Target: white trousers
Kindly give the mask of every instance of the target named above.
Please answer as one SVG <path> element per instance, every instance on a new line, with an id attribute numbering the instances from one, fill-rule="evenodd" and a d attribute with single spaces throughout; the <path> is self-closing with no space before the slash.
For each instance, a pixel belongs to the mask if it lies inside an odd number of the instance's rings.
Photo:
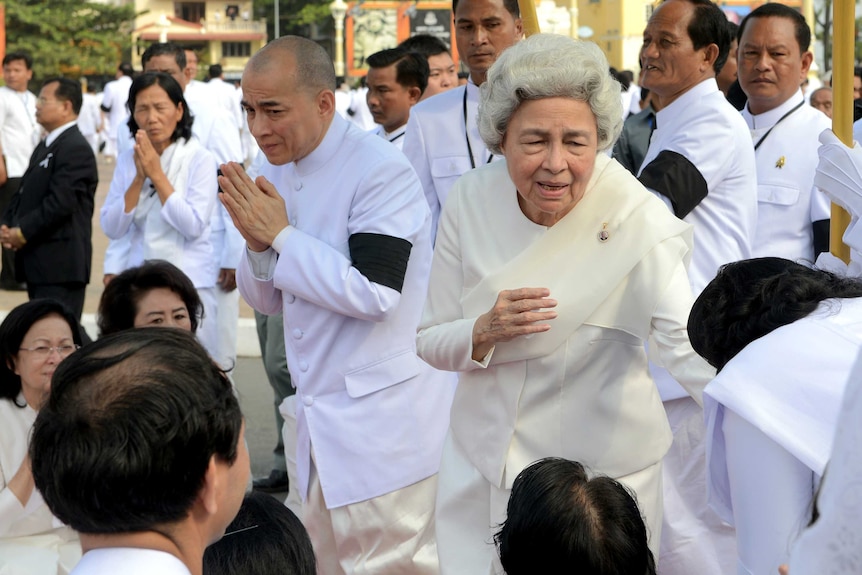
<path id="1" fill-rule="evenodd" d="M 488 482 L 467 458 L 450 433 L 444 445 L 441 467 L 438 475 L 437 516 L 437 539 L 441 575 L 503 575 L 493 537 L 505 519 L 510 490 L 498 487 Z M 656 557 L 661 534 L 662 516 L 662 464 L 659 462 L 643 470 L 615 479 L 636 493 L 640 510 L 646 521 L 650 547 Z"/>
<path id="2" fill-rule="evenodd" d="M 302 520 L 309 533 L 317 560 L 317 575 L 438 575 L 437 549 L 434 534 L 434 504 L 438 477 L 433 476 L 396 491 L 371 499 L 327 510 L 314 462 L 312 462 L 308 497 L 303 507 Z"/>
<path id="3" fill-rule="evenodd" d="M 690 396 L 663 402 L 673 434 L 673 443 L 670 450 L 664 457 L 664 521 L 658 567 L 659 575 L 734 575 L 736 571 L 736 545 L 734 528 L 722 521 L 707 504 L 706 481 L 705 431 L 702 410 Z"/>

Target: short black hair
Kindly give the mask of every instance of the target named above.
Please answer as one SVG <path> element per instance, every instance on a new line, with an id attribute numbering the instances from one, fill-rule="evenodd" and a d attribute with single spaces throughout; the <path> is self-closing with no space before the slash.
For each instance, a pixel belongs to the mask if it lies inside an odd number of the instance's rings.
<path id="1" fill-rule="evenodd" d="M 126 76 L 133 77 L 134 73 L 134 70 L 130 62 L 123 62 L 119 65 L 118 69 L 122 74 Z"/>
<path id="2" fill-rule="evenodd" d="M 450 54 L 450 48 L 438 37 L 427 34 L 418 34 L 407 39 L 400 43 L 397 47 L 412 52 L 416 52 L 426 57 L 426 58 L 444 53 Z"/>
<path id="3" fill-rule="evenodd" d="M 65 101 L 71 102 L 74 114 L 78 115 L 81 109 L 83 100 L 82 88 L 78 81 L 62 77 L 47 78 L 42 84 L 42 88 L 52 83 L 58 83 L 55 93 L 56 100 Z"/>
<path id="4" fill-rule="evenodd" d="M 520 18 L 520 8 L 517 0 L 502 0 L 503 5 L 506 10 L 515 18 Z M 459 0 L 453 0 L 452 11 L 453 15 L 457 10 Z M 468 0 L 462 0 L 465 1 L 470 1 Z"/>
<path id="5" fill-rule="evenodd" d="M 146 65 L 153 57 L 165 55 L 174 56 L 176 63 L 181 71 L 185 69 L 187 62 L 184 49 L 178 45 L 171 42 L 165 43 L 156 43 L 152 44 L 146 49 L 142 55 L 142 64 L 145 68 Z"/>
<path id="6" fill-rule="evenodd" d="M 2 65 L 5 66 L 10 63 L 16 61 L 24 61 L 25 66 L 28 70 L 32 70 L 33 60 L 30 54 L 26 52 L 22 51 L 12 51 L 14 52 L 9 52 L 4 56 L 2 61 Z"/>
<path id="7" fill-rule="evenodd" d="M 719 6 L 709 0 L 683 0 L 693 5 L 694 9 L 687 30 L 694 49 L 698 50 L 715 43 L 718 48 L 718 55 L 713 65 L 714 73 L 718 74 L 726 62 L 729 55 L 731 40 L 730 32 L 726 24 L 727 18 Z M 669 0 L 663 0 L 663 4 Z"/>
<path id="8" fill-rule="evenodd" d="M 98 325 L 100 337 L 134 327 L 134 322 L 140 300 L 152 289 L 166 288 L 178 295 L 188 310 L 192 333 L 195 333 L 204 315 L 204 306 L 191 280 L 179 268 L 164 260 L 148 260 L 139 266 L 130 268 L 115 276 L 104 289 L 99 303 L 98 314 Z"/>
<path id="9" fill-rule="evenodd" d="M 430 73 L 429 65 L 426 58 L 417 52 L 410 52 L 400 48 L 393 48 L 374 53 L 367 57 L 366 61 L 370 68 L 383 68 L 396 65 L 396 80 L 402 87 L 418 87 L 421 94 L 425 91 Z"/>
<path id="10" fill-rule="evenodd" d="M 78 532 L 92 534 L 109 534 L 147 531 L 186 519 L 200 491 L 213 456 L 233 466 L 237 459 L 242 426 L 242 414 L 230 381 L 191 333 L 176 329 L 147 328 L 129 330 L 102 338 L 66 358 L 54 372 L 52 390 L 34 425 L 29 451 L 35 484 L 53 514 Z"/>
<path id="11" fill-rule="evenodd" d="M 862 279 L 841 277 L 822 270 L 813 269 L 783 258 L 768 257 L 745 260 L 728 264 L 722 267 L 715 278 L 706 286 L 693 304 L 688 321 L 688 335 L 694 350 L 719 371 L 748 344 L 780 327 L 807 316 L 825 299 L 862 297 Z"/>
<path id="12" fill-rule="evenodd" d="M 247 494 L 237 515 L 227 529 L 224 537 L 206 549 L 203 560 L 203 572 L 209 575 L 316 575 L 316 562 L 314 552 L 308 533 L 300 520 L 293 512 L 272 496 L 257 492 Z"/>
<path id="13" fill-rule="evenodd" d="M 736 39 L 741 40 L 745 27 L 750 19 L 759 18 L 778 17 L 790 20 L 794 25 L 796 39 L 801 53 L 805 53 L 809 50 L 811 39 L 811 31 L 805 19 L 799 11 L 783 4 L 772 2 L 763 4 L 744 17 L 739 26 Z"/>
<path id="14" fill-rule="evenodd" d="M 223 67 L 219 64 L 214 64 L 209 66 L 208 73 L 209 78 L 214 79 L 212 78 L 217 78 L 221 77 L 223 73 Z"/>
<path id="15" fill-rule="evenodd" d="M 18 406 L 23 408 L 27 404 L 17 404 L 17 398 L 22 388 L 21 377 L 13 370 L 13 361 L 17 359 L 22 341 L 34 323 L 50 315 L 58 315 L 68 324 L 72 332 L 74 344 L 83 345 L 79 326 L 76 316 L 62 303 L 52 299 L 35 299 L 19 305 L 11 310 L 0 325 L 0 399 L 8 399 Z"/>
<path id="16" fill-rule="evenodd" d="M 635 499 L 627 489 L 614 479 L 601 476 L 590 479 L 581 463 L 559 458 L 546 458 L 529 465 L 515 478 L 507 509 L 507 518 L 495 537 L 502 565 L 507 575 L 532 575 L 536 573 L 588 573 L 592 575 L 655 575 L 655 560 L 649 548 L 647 530 Z"/>
<path id="17" fill-rule="evenodd" d="M 157 85 L 164 89 L 172 102 L 176 105 L 182 104 L 183 110 L 183 115 L 172 136 L 172 141 L 182 138 L 188 140 L 192 135 L 192 127 L 193 119 L 183 95 L 183 89 L 171 75 L 160 72 L 148 72 L 142 74 L 133 80 L 129 91 L 128 106 L 130 113 L 128 125 L 133 138 L 139 127 L 134 117 L 136 100 L 139 93 L 150 86 Z"/>

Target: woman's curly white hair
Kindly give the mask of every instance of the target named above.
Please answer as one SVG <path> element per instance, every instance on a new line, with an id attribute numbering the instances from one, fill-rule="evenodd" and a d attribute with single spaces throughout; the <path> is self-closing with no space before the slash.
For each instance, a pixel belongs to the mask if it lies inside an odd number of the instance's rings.
<path id="1" fill-rule="evenodd" d="M 478 119 L 479 131 L 489 150 L 496 154 L 502 154 L 500 146 L 512 116 L 523 101 L 555 97 L 564 97 L 586 102 L 596 118 L 599 150 L 610 149 L 622 130 L 621 85 L 611 76 L 607 59 L 596 44 L 551 34 L 535 34 L 504 51 L 488 71 L 486 82 L 482 85 Z"/>

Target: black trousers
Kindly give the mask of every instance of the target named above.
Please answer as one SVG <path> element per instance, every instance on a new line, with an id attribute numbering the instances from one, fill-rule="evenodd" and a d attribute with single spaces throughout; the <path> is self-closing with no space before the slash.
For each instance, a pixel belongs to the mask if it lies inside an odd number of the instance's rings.
<path id="1" fill-rule="evenodd" d="M 34 285 L 28 282 L 27 289 L 28 295 L 30 300 L 37 299 L 53 299 L 65 304 L 78 320 L 81 336 L 84 343 L 88 343 L 92 340 L 80 324 L 80 320 L 82 315 L 86 292 L 86 284 L 79 282 L 70 282 L 61 284 L 38 284 Z"/>
<path id="2" fill-rule="evenodd" d="M 15 252 L 6 248 L 2 248 L 2 256 L 0 256 L 0 262 L 2 262 L 0 269 L 0 288 L 7 289 L 14 287 L 18 284 L 15 278 Z M 0 186 L 0 217 L 5 212 L 11 200 L 20 188 L 21 178 L 9 178 L 3 186 Z"/>

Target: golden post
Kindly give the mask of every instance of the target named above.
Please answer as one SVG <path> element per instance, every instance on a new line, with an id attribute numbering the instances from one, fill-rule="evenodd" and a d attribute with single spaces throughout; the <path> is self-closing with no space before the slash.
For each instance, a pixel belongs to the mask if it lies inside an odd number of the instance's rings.
<path id="1" fill-rule="evenodd" d="M 535 1 L 533 0 L 518 0 L 523 29 L 526 37 L 527 37 L 540 32 Z"/>
<path id="2" fill-rule="evenodd" d="M 833 7 L 833 74 L 832 78 L 833 96 L 833 131 L 840 140 L 848 146 L 852 146 L 853 138 L 852 130 L 853 120 L 853 93 L 855 4 L 853 0 L 835 0 Z M 850 258 L 849 247 L 843 243 L 843 235 L 850 222 L 849 213 L 833 203 L 831 211 L 830 252 L 848 263 Z"/>

